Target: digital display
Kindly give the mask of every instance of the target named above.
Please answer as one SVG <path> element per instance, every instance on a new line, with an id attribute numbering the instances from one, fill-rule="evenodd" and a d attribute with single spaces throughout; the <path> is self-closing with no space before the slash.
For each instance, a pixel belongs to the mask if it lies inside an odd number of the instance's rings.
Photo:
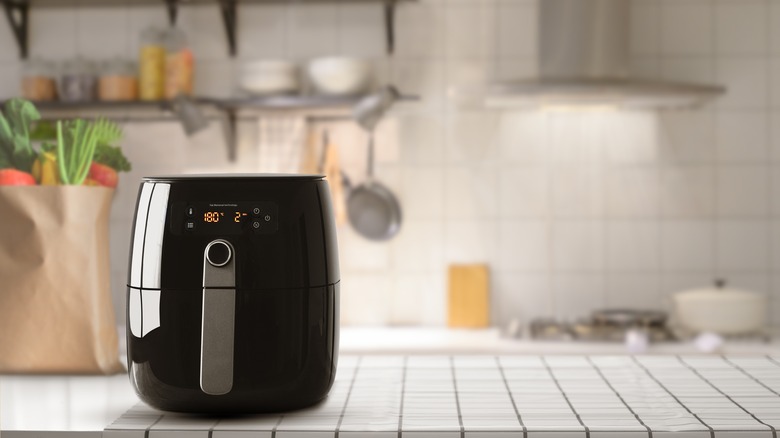
<path id="1" fill-rule="evenodd" d="M 214 211 L 210 211 L 204 212 L 203 217 L 203 221 L 206 223 L 214 223 L 214 224 L 226 221 L 230 221 L 229 217 L 232 216 L 232 221 L 235 223 L 240 223 L 249 216 L 249 213 L 240 211 L 228 211 L 228 218 L 226 219 L 226 211 L 212 210 Z"/>
<path id="2" fill-rule="evenodd" d="M 278 227 L 277 213 L 278 208 L 275 203 L 266 201 L 212 202 L 194 201 L 185 203 L 177 203 L 173 215 L 182 219 L 174 219 L 171 225 L 176 233 L 219 235 L 226 235 L 248 233 L 261 234 L 274 233 Z"/>

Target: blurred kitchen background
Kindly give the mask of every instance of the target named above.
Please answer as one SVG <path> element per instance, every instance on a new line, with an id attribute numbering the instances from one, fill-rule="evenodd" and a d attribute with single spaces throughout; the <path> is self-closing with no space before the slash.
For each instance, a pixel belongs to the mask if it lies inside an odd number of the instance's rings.
<path id="1" fill-rule="evenodd" d="M 305 66 L 313 58 L 345 55 L 370 60 L 375 85 L 393 84 L 405 95 L 419 98 L 396 103 L 376 128 L 376 177 L 397 195 L 404 215 L 400 234 L 384 242 L 367 241 L 346 222 L 339 227 L 343 324 L 361 326 L 447 326 L 450 265 L 484 263 L 489 271 L 490 326 L 505 328 L 515 319 L 522 327 L 539 317 L 568 321 L 587 316 L 591 310 L 609 308 L 670 310 L 670 295 L 725 279 L 730 286 L 766 295 L 769 323 L 780 324 L 780 2 L 773 0 L 630 0 L 630 65 L 633 76 L 722 85 L 727 92 L 695 109 L 636 111 L 616 109 L 488 108 L 478 97 L 492 82 L 533 77 L 538 74 L 537 41 L 539 0 L 420 0 L 398 2 L 395 13 L 395 45 L 393 55 L 387 53 L 384 7 L 380 2 L 238 2 L 235 57 L 230 56 L 218 3 L 181 5 L 176 21 L 194 55 L 194 96 L 223 98 L 244 95 L 238 84 L 244 64 L 281 58 Z M 302 119 L 285 112 L 240 118 L 237 124 L 236 160 L 231 162 L 219 122 L 188 138 L 176 120 L 120 120 L 126 133 L 123 148 L 134 170 L 121 176 L 111 218 L 111 256 L 113 291 L 119 323 L 123 323 L 128 249 L 137 188 L 142 176 L 173 173 L 291 171 L 306 153 L 306 140 L 327 130 L 331 144 L 338 146 L 341 168 L 355 186 L 365 178 L 366 134 L 348 117 Z M 33 6 L 29 13 L 29 58 L 57 63 L 82 58 L 99 61 L 120 58 L 137 62 L 143 29 L 169 25 L 164 2 L 102 6 L 87 2 L 75 6 Z M 0 29 L 0 99 L 17 96 L 26 70 L 10 26 L 2 19 Z"/>

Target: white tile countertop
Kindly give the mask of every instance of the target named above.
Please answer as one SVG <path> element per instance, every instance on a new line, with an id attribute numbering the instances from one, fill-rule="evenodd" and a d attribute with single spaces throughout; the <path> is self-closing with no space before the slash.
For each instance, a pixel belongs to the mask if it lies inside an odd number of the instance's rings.
<path id="1" fill-rule="evenodd" d="M 776 437 L 775 428 L 780 428 L 780 356 L 737 355 L 729 356 L 689 356 L 655 355 L 631 356 L 574 355 L 364 356 L 342 355 L 336 381 L 328 398 L 316 407 L 287 413 L 220 419 L 159 412 L 137 402 L 125 375 L 106 377 L 45 377 L 5 376 L 0 379 L 0 433 L 3 438 L 36 437 L 176 438 L 183 437 L 224 438 L 247 437 L 289 438 L 350 437 L 396 438 L 543 437 Z"/>

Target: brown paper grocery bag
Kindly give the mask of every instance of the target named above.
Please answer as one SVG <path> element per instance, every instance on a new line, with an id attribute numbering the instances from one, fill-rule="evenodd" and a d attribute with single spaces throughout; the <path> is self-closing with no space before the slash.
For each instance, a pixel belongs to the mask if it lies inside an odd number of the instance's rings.
<path id="1" fill-rule="evenodd" d="M 118 342 L 110 290 L 109 239 L 108 233 L 109 213 L 113 190 L 102 187 L 72 186 L 1 186 L 0 191 L 0 373 L 112 373 L 122 371 L 118 356 Z"/>

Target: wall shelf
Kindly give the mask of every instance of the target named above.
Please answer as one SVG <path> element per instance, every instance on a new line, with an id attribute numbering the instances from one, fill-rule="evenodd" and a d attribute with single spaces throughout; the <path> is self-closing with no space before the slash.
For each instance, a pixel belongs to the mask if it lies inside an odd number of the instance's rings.
<path id="1" fill-rule="evenodd" d="M 31 8 L 44 7 L 110 6 L 153 5 L 165 5 L 170 25 L 175 24 L 178 16 L 178 11 L 181 6 L 200 4 L 218 4 L 224 27 L 229 52 L 231 56 L 235 56 L 238 50 L 237 43 L 237 15 L 240 4 L 379 4 L 383 5 L 386 43 L 387 54 L 393 54 L 395 42 L 395 9 L 398 3 L 417 1 L 415 0 L 0 0 L 4 10 L 6 17 L 18 46 L 20 57 L 25 60 L 28 56 L 29 20 Z"/>
<path id="2" fill-rule="evenodd" d="M 353 106 L 364 96 L 279 95 L 281 96 L 222 98 L 198 97 L 192 99 L 207 119 L 219 121 L 223 127 L 228 156 L 231 161 L 236 160 L 236 124 L 239 119 L 256 119 L 265 115 L 276 114 L 298 115 L 311 120 L 350 120 Z M 116 102 L 99 101 L 81 102 L 34 102 L 44 120 L 82 118 L 91 119 L 102 117 L 120 121 L 149 122 L 178 120 L 172 101 L 138 101 Z M 413 102 L 419 100 L 418 96 L 402 95 L 400 102 Z"/>

